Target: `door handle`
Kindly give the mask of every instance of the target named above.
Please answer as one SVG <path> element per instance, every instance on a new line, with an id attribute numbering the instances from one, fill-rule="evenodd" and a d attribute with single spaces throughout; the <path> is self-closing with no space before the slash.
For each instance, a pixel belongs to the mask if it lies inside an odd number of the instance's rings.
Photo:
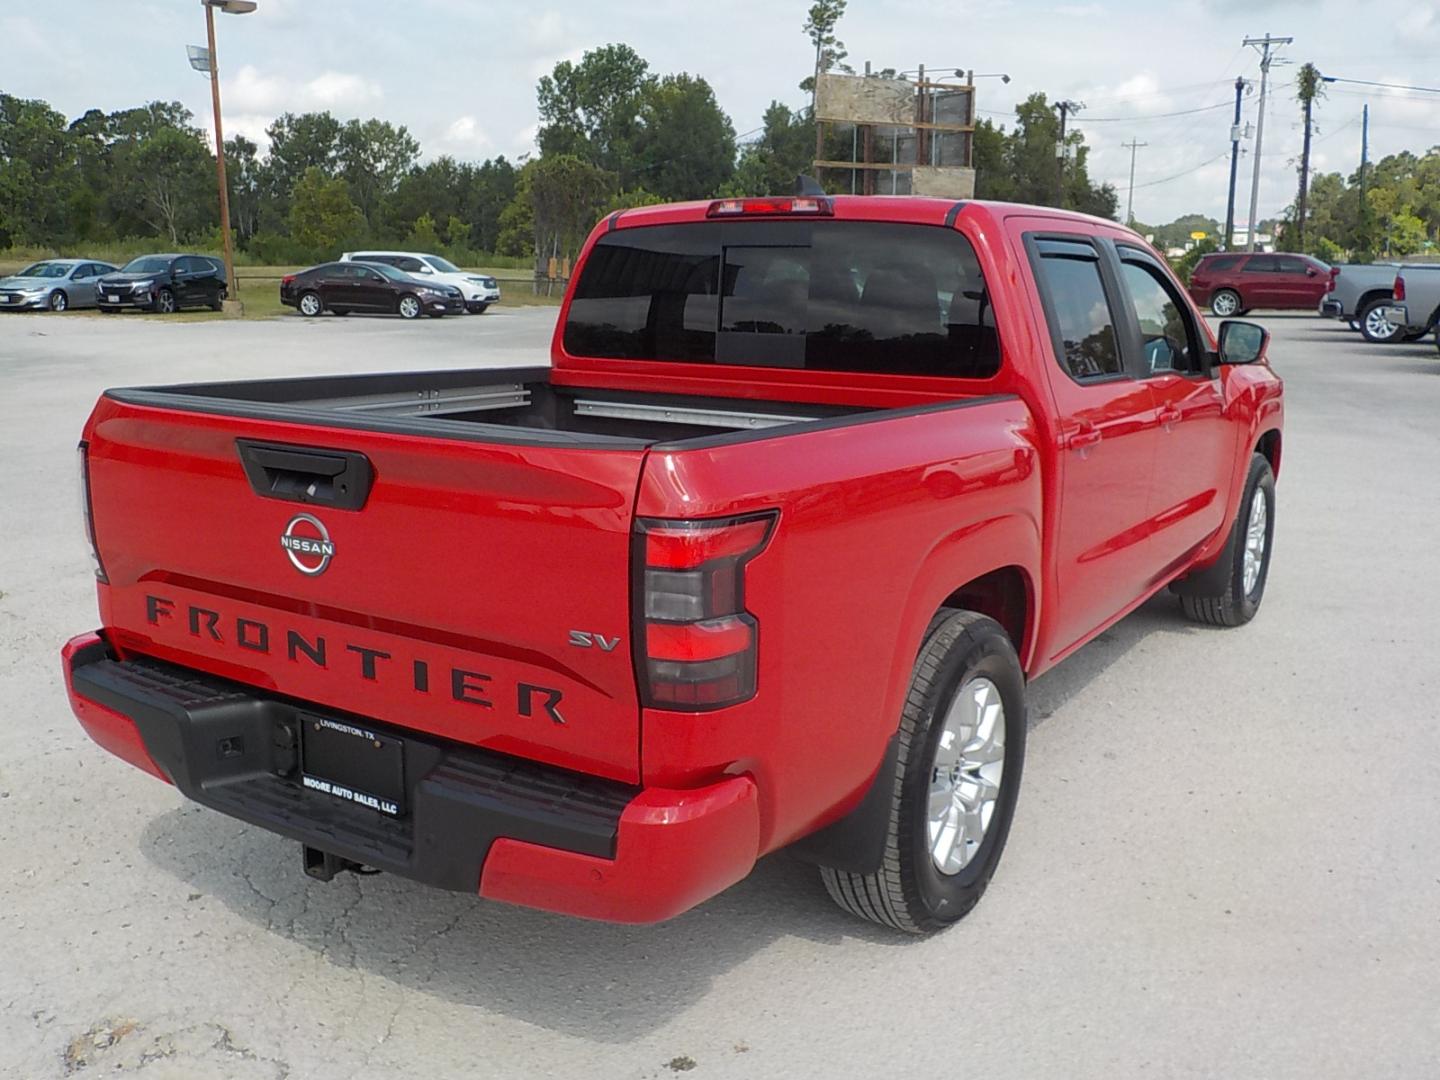
<path id="1" fill-rule="evenodd" d="M 1159 424 L 1168 430 L 1181 420 L 1181 413 L 1176 407 L 1169 405 L 1165 405 L 1158 410 L 1157 417 Z"/>
<path id="2" fill-rule="evenodd" d="M 263 497 L 356 510 L 364 506 L 373 478 L 371 463 L 364 453 L 265 443 L 238 438 L 236 442 L 243 467 L 254 491 Z"/>
<path id="3" fill-rule="evenodd" d="M 1100 429 L 1094 425 L 1087 422 L 1081 424 L 1067 436 L 1066 444 L 1070 450 L 1084 451 L 1092 448 L 1100 443 L 1102 437 Z"/>

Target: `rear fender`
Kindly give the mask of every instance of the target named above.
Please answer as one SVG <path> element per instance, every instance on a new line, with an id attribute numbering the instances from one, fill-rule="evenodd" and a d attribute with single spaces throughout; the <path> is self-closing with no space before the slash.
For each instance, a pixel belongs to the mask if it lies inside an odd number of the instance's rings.
<path id="1" fill-rule="evenodd" d="M 1040 538 L 1037 523 L 1030 517 L 1015 515 L 974 523 L 943 538 L 926 558 L 908 599 L 891 672 L 886 715 L 895 717 L 896 731 L 917 658 L 931 623 L 949 599 L 969 583 L 1000 570 L 1016 567 L 1023 577 L 1027 598 L 1023 639 L 1014 643 L 1025 671 L 1035 653 L 1036 628 L 1041 608 L 1038 595 Z M 869 780 L 837 808 L 829 823 L 791 845 L 791 851 L 803 859 L 855 873 L 873 873 L 881 864 L 897 773 L 898 739 L 892 734 Z"/>

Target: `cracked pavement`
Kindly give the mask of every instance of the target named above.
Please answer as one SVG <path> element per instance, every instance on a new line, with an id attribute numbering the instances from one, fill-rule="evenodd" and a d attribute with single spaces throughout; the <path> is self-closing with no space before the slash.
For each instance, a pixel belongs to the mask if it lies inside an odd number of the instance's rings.
<path id="1" fill-rule="evenodd" d="M 1218 633 L 1186 624 L 1162 596 L 1033 686 L 1029 762 L 1010 847 L 989 895 L 969 919 L 940 937 L 912 941 L 851 920 L 830 905 L 812 869 L 782 856 L 765 860 L 748 881 L 672 923 L 646 929 L 590 924 L 434 891 L 386 875 L 319 883 L 304 877 L 296 845 L 196 806 L 90 744 L 68 712 L 59 676 L 60 643 L 96 623 L 75 495 L 74 441 L 102 387 L 207 378 L 534 362 L 546 352 L 553 310 L 500 311 L 420 326 L 364 319 L 182 324 L 75 316 L 0 317 L 0 398 L 13 406 L 0 434 L 0 690 L 6 735 L 0 771 L 0 1078 L 20 1080 L 118 1075 L 150 1080 L 445 1077 L 867 1077 L 960 1070 L 988 1077 L 1412 1077 L 1440 1075 L 1440 638 L 1439 361 L 1433 344 L 1369 346 L 1334 322 L 1264 315 L 1288 390 L 1288 430 L 1279 490 L 1276 559 L 1263 612 L 1250 628 Z"/>

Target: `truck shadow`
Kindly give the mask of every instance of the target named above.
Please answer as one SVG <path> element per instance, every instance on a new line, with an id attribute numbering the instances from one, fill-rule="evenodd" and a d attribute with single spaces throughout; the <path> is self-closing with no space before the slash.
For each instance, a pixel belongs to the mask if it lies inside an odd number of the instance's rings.
<path id="1" fill-rule="evenodd" d="M 924 940 L 876 928 L 847 916 L 830 902 L 814 868 L 782 853 L 762 860 L 748 879 L 681 917 L 656 926 L 634 927 L 588 922 L 435 890 L 396 877 L 343 875 L 327 884 L 303 876 L 298 845 L 197 806 L 187 805 L 153 819 L 142 833 L 141 846 L 147 860 L 191 889 L 192 899 L 218 903 L 266 933 L 313 950 L 337 969 L 358 969 L 416 992 L 598 1043 L 624 1044 L 659 1029 L 706 997 L 715 981 L 782 938 L 796 937 L 829 947 L 857 940 L 900 948 L 918 945 Z"/>
<path id="2" fill-rule="evenodd" d="M 703 999 L 717 980 L 783 938 L 799 938 L 827 948 L 857 941 L 900 949 L 924 946 L 924 941 L 851 919 L 829 901 L 815 868 L 783 853 L 762 860 L 747 880 L 668 924 L 632 927 L 586 922 L 431 889 L 396 877 L 344 875 L 327 884 L 303 876 L 299 845 L 189 803 L 152 820 L 142 832 L 141 848 L 148 861 L 188 887 L 192 900 L 218 903 L 269 935 L 306 947 L 338 970 L 357 969 L 417 992 L 592 1041 L 620 1045 L 659 1029 Z M 1150 633 L 1207 633 L 1183 621 L 1172 597 L 1162 594 L 1033 685 L 1031 727 L 1043 722 Z M 971 932 L 963 923 L 949 935 Z"/>

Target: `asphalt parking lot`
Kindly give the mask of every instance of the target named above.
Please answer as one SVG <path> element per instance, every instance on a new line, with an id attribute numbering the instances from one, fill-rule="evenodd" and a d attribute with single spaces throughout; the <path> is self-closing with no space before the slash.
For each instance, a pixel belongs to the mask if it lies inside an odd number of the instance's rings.
<path id="1" fill-rule="evenodd" d="M 1440 1075 L 1440 451 L 1440 359 L 1433 342 L 1373 347 L 1339 324 L 1306 316 L 1257 316 L 1273 330 L 1272 361 L 1288 382 L 1274 567 L 1260 617 L 1240 631 L 1189 625 L 1165 595 L 1034 684 L 1025 785 L 1006 857 L 984 903 L 959 926 L 933 939 L 907 939 L 849 919 L 830 904 L 813 870 L 783 855 L 764 860 L 749 880 L 674 922 L 649 929 L 590 924 L 429 890 L 389 876 L 307 880 L 296 845 L 195 806 L 89 743 L 67 709 L 57 663 L 60 643 L 97 622 L 77 503 L 73 446 L 101 388 L 194 379 L 543 362 L 555 309 L 501 310 L 418 325 L 363 318 L 190 323 L 46 315 L 0 317 L 0 666 L 5 738 L 0 767 L 0 1077 L 132 1074 L 147 1080 L 446 1077 L 862 1077 L 1429 1077 Z"/>

